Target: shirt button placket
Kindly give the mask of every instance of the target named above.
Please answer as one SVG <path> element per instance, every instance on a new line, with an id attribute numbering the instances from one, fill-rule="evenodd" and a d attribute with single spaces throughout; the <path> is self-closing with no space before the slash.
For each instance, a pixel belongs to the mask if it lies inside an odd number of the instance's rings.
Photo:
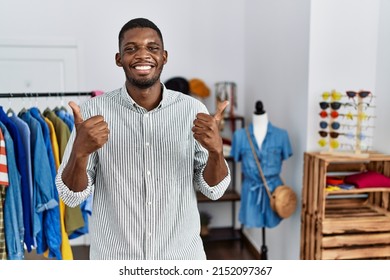
<path id="1" fill-rule="evenodd" d="M 144 160 L 145 180 L 145 191 L 146 195 L 145 198 L 146 216 L 145 239 L 145 253 L 146 259 L 153 259 L 152 239 L 153 233 L 152 235 L 152 230 L 154 214 L 154 209 L 152 201 L 153 192 L 152 191 L 153 184 L 152 183 L 152 176 L 153 176 L 151 168 L 151 162 L 150 141 L 151 129 L 150 118 L 149 113 L 145 113 L 143 121 L 144 137 L 144 142 L 145 144 L 143 148 L 143 152 L 145 161 Z"/>

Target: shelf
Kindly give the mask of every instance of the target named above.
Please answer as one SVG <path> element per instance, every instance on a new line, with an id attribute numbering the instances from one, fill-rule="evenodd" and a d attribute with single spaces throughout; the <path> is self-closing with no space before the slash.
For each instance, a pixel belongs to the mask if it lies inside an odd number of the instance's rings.
<path id="1" fill-rule="evenodd" d="M 236 191 L 232 190 L 227 190 L 221 198 L 215 201 L 208 198 L 198 191 L 197 194 L 197 198 L 198 202 L 211 202 L 234 201 L 238 201 L 240 200 L 240 196 Z"/>
<path id="2" fill-rule="evenodd" d="M 385 192 L 390 192 L 390 188 L 361 188 L 359 189 L 341 190 L 330 191 L 326 191 L 326 195 L 334 195 L 332 194 L 340 195 L 359 194 L 366 193 Z"/>
<path id="3" fill-rule="evenodd" d="M 326 190 L 326 177 L 332 175 L 341 177 L 366 170 L 376 171 L 386 176 L 390 176 L 390 155 L 370 153 L 368 158 L 363 159 L 351 158 L 344 158 L 328 155 L 323 155 L 316 153 L 304 153 L 304 171 L 302 195 L 301 228 L 301 241 L 300 258 L 313 260 L 326 259 L 390 259 L 390 188 L 383 187 L 344 189 L 334 191 Z"/>
<path id="4" fill-rule="evenodd" d="M 204 242 L 220 241 L 231 240 L 240 240 L 242 236 L 241 230 L 239 229 L 235 229 L 231 227 L 227 227 L 225 228 L 214 228 L 210 229 L 210 231 L 209 235 L 201 237 Z"/>

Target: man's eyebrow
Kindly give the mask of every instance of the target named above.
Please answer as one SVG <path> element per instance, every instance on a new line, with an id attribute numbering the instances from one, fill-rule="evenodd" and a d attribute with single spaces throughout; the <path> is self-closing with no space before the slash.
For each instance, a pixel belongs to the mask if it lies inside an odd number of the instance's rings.
<path id="1" fill-rule="evenodd" d="M 133 42 L 127 42 L 122 45 L 124 46 L 130 45 L 134 45 L 137 43 Z"/>

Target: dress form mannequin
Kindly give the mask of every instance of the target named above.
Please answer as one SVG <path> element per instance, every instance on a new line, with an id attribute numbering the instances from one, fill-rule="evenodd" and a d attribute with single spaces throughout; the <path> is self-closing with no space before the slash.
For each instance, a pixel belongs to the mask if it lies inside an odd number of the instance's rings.
<path id="1" fill-rule="evenodd" d="M 267 131 L 268 121 L 268 116 L 265 110 L 264 109 L 263 104 L 260 100 L 256 102 L 255 110 L 253 116 L 253 132 L 259 148 L 261 151 L 262 144 L 266 135 Z"/>
<path id="2" fill-rule="evenodd" d="M 259 148 L 261 151 L 262 144 L 265 138 L 267 132 L 268 120 L 268 116 L 264 109 L 263 104 L 261 101 L 256 101 L 255 111 L 253 115 L 253 132 Z M 263 227 L 262 230 L 262 244 L 260 252 L 261 254 L 261 259 L 263 260 L 267 260 L 268 258 L 267 253 L 268 251 L 265 240 L 266 233 L 265 232 L 265 227 Z"/>

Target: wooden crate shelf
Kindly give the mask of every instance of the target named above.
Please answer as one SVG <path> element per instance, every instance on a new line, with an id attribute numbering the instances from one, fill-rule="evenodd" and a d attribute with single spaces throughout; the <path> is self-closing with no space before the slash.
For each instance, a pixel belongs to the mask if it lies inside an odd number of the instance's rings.
<path id="1" fill-rule="evenodd" d="M 345 158 L 315 153 L 305 153 L 302 195 L 301 230 L 301 246 L 300 259 L 390 259 L 390 188 L 373 188 L 330 191 L 326 191 L 326 176 L 349 174 L 366 170 L 373 170 L 390 177 L 390 156 L 374 153 L 370 154 L 367 158 Z"/>

